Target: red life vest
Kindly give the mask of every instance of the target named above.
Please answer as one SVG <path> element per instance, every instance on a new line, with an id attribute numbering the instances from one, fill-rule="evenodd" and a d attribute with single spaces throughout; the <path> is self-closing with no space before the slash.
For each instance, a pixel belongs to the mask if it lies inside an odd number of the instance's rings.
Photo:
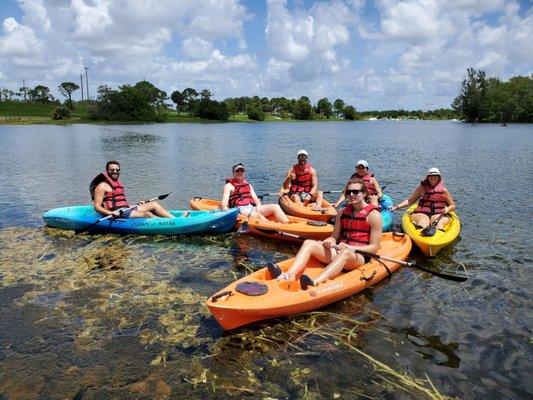
<path id="1" fill-rule="evenodd" d="M 229 202 L 229 207 L 244 206 L 249 204 L 256 205 L 251 196 L 251 188 L 249 183 L 245 180 L 239 183 L 238 181 L 233 178 L 226 179 L 226 183 L 230 183 L 234 186 L 234 190 L 230 193 Z"/>
<path id="2" fill-rule="evenodd" d="M 362 178 L 357 172 L 352 175 L 350 179 L 357 178 L 362 179 L 367 189 L 369 195 L 377 195 L 377 192 L 375 186 L 371 181 L 370 178 L 374 177 L 374 173 L 369 170 L 368 170 Z"/>
<path id="3" fill-rule="evenodd" d="M 414 212 L 417 213 L 423 213 L 428 215 L 441 214 L 446 206 L 446 198 L 444 195 L 444 187 L 442 177 L 436 186 L 431 186 L 426 178 L 421 184 L 425 191 L 424 195 L 419 199 L 417 207 Z"/>
<path id="4" fill-rule="evenodd" d="M 312 176 L 310 172 L 311 164 L 306 163 L 303 169 L 300 164 L 295 164 L 292 170 L 297 175 L 295 179 L 291 180 L 290 193 L 298 193 L 305 192 L 309 193 L 312 188 Z"/>
<path id="5" fill-rule="evenodd" d="M 349 245 L 368 245 L 370 242 L 370 234 L 371 228 L 367 220 L 368 215 L 374 210 L 379 210 L 377 206 L 370 204 L 366 206 L 353 217 L 353 208 L 351 204 L 346 206 L 341 215 L 341 230 L 339 239 L 340 243 L 346 243 Z"/>
<path id="6" fill-rule="evenodd" d="M 94 201 L 94 192 L 99 183 L 106 182 L 112 187 L 112 191 L 106 193 L 103 200 L 103 206 L 108 210 L 112 211 L 129 206 L 128 202 L 125 195 L 124 184 L 119 180 L 114 180 L 110 178 L 106 172 L 98 174 L 90 183 L 90 189 L 91 197 Z"/>

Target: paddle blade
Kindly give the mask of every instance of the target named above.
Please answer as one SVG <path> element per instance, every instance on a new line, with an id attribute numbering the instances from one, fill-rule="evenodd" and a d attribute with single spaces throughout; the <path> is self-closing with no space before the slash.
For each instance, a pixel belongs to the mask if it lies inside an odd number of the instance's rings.
<path id="1" fill-rule="evenodd" d="M 436 226 L 432 224 L 422 229 L 421 234 L 422 236 L 431 237 L 429 236 L 434 236 L 436 232 Z"/>
<path id="2" fill-rule="evenodd" d="M 446 274 L 427 268 L 421 266 L 415 263 L 410 262 L 410 263 L 406 264 L 411 267 L 416 268 L 431 274 L 447 280 L 458 282 L 464 282 L 468 279 L 465 277 L 458 276 Z"/>
<path id="3" fill-rule="evenodd" d="M 157 199 L 158 200 L 162 200 L 169 196 L 172 192 L 162 195 L 158 196 Z"/>
<path id="4" fill-rule="evenodd" d="M 244 221 L 241 225 L 237 231 L 237 233 L 246 233 L 250 230 L 249 229 L 248 221 Z"/>

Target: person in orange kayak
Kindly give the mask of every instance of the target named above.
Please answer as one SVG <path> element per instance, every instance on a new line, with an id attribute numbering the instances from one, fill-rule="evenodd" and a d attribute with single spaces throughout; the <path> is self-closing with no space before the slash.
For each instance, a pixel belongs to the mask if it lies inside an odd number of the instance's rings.
<path id="1" fill-rule="evenodd" d="M 340 218 L 336 218 L 332 235 L 323 241 L 311 240 L 305 240 L 289 270 L 285 274 L 277 264 L 270 263 L 267 267 L 272 277 L 282 280 L 294 280 L 298 273 L 305 269 L 310 257 L 314 257 L 320 261 L 328 264 L 320 275 L 314 280 L 305 274 L 300 277 L 301 288 L 305 290 L 309 286 L 314 286 L 338 275 L 343 269 L 352 270 L 364 265 L 370 261 L 369 257 L 354 253 L 354 249 L 375 253 L 379 249 L 382 233 L 382 221 L 378 207 L 366 202 L 368 192 L 364 183 L 360 178 L 349 179 L 344 192 L 349 203 L 343 210 L 339 212 Z"/>
<path id="2" fill-rule="evenodd" d="M 290 221 L 279 205 L 275 204 L 262 205 L 251 184 L 245 178 L 245 169 L 243 164 L 239 163 L 232 167 L 233 177 L 226 179 L 226 183 L 223 190 L 223 195 L 221 205 L 222 210 L 226 211 L 230 208 L 239 207 L 239 213 L 246 217 L 256 217 L 266 221 L 268 216 L 274 214 L 275 220 L 284 224 Z"/>
<path id="3" fill-rule="evenodd" d="M 455 210 L 455 205 L 451 194 L 444 186 L 444 182 L 438 168 L 433 167 L 428 170 L 426 177 L 416 189 L 411 196 L 394 206 L 390 207 L 392 211 L 409 206 L 418 200 L 418 206 L 410 216 L 411 220 L 415 226 L 423 229 L 428 226 L 439 218 L 441 214 L 445 214 L 439 221 L 436 226 L 437 229 L 443 229 L 449 221 L 448 213 Z"/>
<path id="4" fill-rule="evenodd" d="M 282 194 L 288 194 L 293 201 L 300 205 L 306 205 L 310 203 L 314 203 L 315 207 L 319 208 L 322 206 L 323 192 L 318 190 L 318 180 L 316 171 L 312 165 L 307 162 L 308 156 L 307 151 L 302 149 L 297 154 L 298 163 L 289 169 L 284 180 L 281 191 Z"/>
<path id="5" fill-rule="evenodd" d="M 369 169 L 368 163 L 364 160 L 359 160 L 356 164 L 356 169 L 354 173 L 351 177 L 351 179 L 356 178 L 362 179 L 366 187 L 369 194 L 370 203 L 379 206 L 379 199 L 383 196 L 382 191 L 380 186 L 377 180 L 374 175 Z M 345 199 L 344 191 L 334 205 L 335 208 L 339 206 Z"/>
<path id="6" fill-rule="evenodd" d="M 142 218 L 161 217 L 172 218 L 173 216 L 162 205 L 155 201 L 147 202 L 141 202 L 135 206 L 130 206 L 126 198 L 124 187 L 123 183 L 119 180 L 120 170 L 120 164 L 116 161 L 110 161 L 106 163 L 106 172 L 101 173 L 92 180 L 90 184 L 90 191 L 93 202 L 94 209 L 102 215 L 107 216 L 111 215 L 117 218 Z"/>

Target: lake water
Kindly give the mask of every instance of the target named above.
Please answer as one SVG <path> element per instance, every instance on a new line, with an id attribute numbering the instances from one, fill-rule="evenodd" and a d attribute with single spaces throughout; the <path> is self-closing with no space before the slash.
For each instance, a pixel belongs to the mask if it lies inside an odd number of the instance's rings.
<path id="1" fill-rule="evenodd" d="M 440 395 L 468 399 L 519 399 L 532 397 L 532 207 L 530 202 L 533 165 L 533 127 L 529 125 L 469 125 L 455 122 L 393 121 L 370 122 L 179 124 L 144 125 L 0 126 L 0 399 L 64 399 L 271 398 L 436 398 Z M 173 192 L 163 203 L 170 209 L 185 209 L 193 196 L 218 197 L 234 163 L 244 162 L 248 178 L 258 193 L 277 191 L 288 167 L 296 162 L 296 152 L 303 147 L 308 151 L 323 190 L 340 190 L 359 159 L 365 159 L 397 204 L 412 192 L 429 166 L 438 166 L 456 202 L 463 225 L 461 240 L 429 261 L 416 252 L 411 255 L 433 269 L 469 276 L 466 283 L 455 283 L 403 267 L 390 279 L 353 297 L 313 313 L 261 323 L 224 334 L 203 304 L 206 298 L 230 282 L 266 264 L 293 256 L 298 246 L 233 234 L 176 238 L 73 234 L 44 227 L 40 214 L 53 207 L 89 203 L 88 183 L 104 168 L 106 160 L 118 159 L 130 202 Z"/>

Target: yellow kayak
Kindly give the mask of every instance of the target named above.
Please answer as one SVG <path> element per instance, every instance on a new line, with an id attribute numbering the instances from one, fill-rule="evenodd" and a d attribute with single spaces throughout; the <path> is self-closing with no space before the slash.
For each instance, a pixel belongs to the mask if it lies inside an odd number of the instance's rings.
<path id="1" fill-rule="evenodd" d="M 426 256 L 434 256 L 442 249 L 453 243 L 459 236 L 461 229 L 461 223 L 459 218 L 455 212 L 448 213 L 451 217 L 447 225 L 445 226 L 443 231 L 438 229 L 436 231 L 435 236 L 423 236 L 421 233 L 422 229 L 416 227 L 411 221 L 410 215 L 413 213 L 417 206 L 415 202 L 402 216 L 402 228 L 405 233 L 410 236 L 412 240 Z"/>

